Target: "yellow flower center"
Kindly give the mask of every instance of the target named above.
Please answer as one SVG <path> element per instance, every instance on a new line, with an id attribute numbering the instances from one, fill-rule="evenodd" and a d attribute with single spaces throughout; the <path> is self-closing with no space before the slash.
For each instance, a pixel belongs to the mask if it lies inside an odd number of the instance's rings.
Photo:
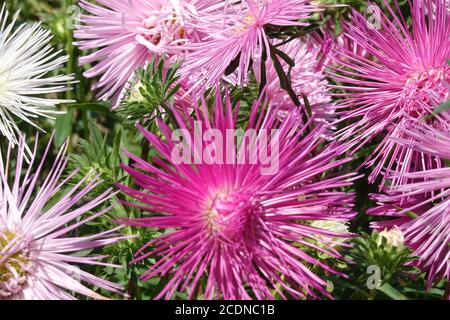
<path id="1" fill-rule="evenodd" d="M 254 17 L 250 15 L 248 15 L 244 18 L 243 22 L 248 25 L 253 25 L 255 22 L 256 21 Z"/>
<path id="2" fill-rule="evenodd" d="M 256 20 L 252 15 L 248 15 L 242 20 L 242 24 L 234 29 L 234 33 L 237 35 L 240 35 L 246 32 L 249 28 L 255 24 Z"/>
<path id="3" fill-rule="evenodd" d="M 27 276 L 28 276 L 32 266 L 30 259 L 30 254 L 26 245 L 24 245 L 23 239 L 19 236 L 12 232 L 7 230 L 0 231 L 0 299 L 7 299 L 20 292 L 27 280 Z"/>

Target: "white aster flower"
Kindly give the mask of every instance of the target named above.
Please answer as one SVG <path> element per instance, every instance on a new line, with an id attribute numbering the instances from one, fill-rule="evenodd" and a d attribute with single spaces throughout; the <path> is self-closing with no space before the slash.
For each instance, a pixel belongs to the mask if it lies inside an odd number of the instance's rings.
<path id="1" fill-rule="evenodd" d="M 16 121 L 21 120 L 38 128 L 34 122 L 36 118 L 41 117 L 51 118 L 55 115 L 61 113 L 55 106 L 60 103 L 72 102 L 67 100 L 46 98 L 44 95 L 67 91 L 66 84 L 74 79 L 71 75 L 65 75 L 45 76 L 50 72 L 58 68 L 67 61 L 67 56 L 59 56 L 61 51 L 54 51 L 49 43 L 52 37 L 49 31 L 44 30 L 39 23 L 31 24 L 24 23 L 14 29 L 19 11 L 14 15 L 12 20 L 8 25 L 8 12 L 3 4 L 0 13 L 0 136 L 5 136 L 12 144 L 17 144 L 19 131 Z"/>

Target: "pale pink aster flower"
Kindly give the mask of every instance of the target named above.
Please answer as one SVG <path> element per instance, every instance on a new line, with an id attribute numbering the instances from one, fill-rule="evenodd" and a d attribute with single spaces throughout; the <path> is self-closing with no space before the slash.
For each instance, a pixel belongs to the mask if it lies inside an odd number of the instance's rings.
<path id="1" fill-rule="evenodd" d="M 435 282 L 445 278 L 450 281 L 450 167 L 410 173 L 399 174 L 408 178 L 408 183 L 385 190 L 386 194 L 373 195 L 374 199 L 378 201 L 379 206 L 370 210 L 367 214 L 386 217 L 395 217 L 396 219 L 372 223 L 373 227 L 380 229 L 387 227 L 398 226 L 404 234 L 407 245 L 413 249 L 413 254 L 420 259 L 414 263 L 428 274 L 428 288 Z M 446 159 L 450 161 L 450 128 L 448 124 L 439 130 L 412 120 L 409 127 L 402 129 L 409 139 L 397 141 L 408 147 Z"/>
<path id="2" fill-rule="evenodd" d="M 351 39 L 344 33 L 335 36 L 332 31 L 336 27 L 332 24 L 330 24 L 316 32 L 312 32 L 309 37 L 312 42 L 323 47 L 326 52 L 326 56 L 322 60 L 323 65 L 327 67 L 335 67 L 340 66 L 340 60 L 348 62 L 347 58 L 348 56 L 347 52 L 351 52 L 351 56 L 358 56 L 366 58 L 369 58 L 367 51 L 356 42 Z"/>
<path id="3" fill-rule="evenodd" d="M 36 163 L 37 142 L 28 163 L 25 158 L 25 139 L 21 137 L 14 163 L 12 155 L 13 149 L 9 148 L 5 158 L 0 151 L 0 299 L 48 300 L 75 299 L 75 293 L 97 299 L 104 298 L 84 285 L 86 284 L 118 293 L 122 286 L 102 279 L 80 269 L 78 265 L 114 266 L 100 262 L 105 256 L 95 255 L 72 255 L 75 253 L 111 244 L 123 238 L 120 234 L 116 234 L 117 228 L 93 235 L 77 236 L 69 235 L 76 229 L 110 210 L 111 207 L 85 217 L 82 216 L 97 207 L 111 197 L 111 189 L 92 199 L 79 204 L 83 197 L 96 187 L 97 181 L 86 182 L 86 178 L 79 182 L 64 195 L 57 195 L 76 172 L 70 174 L 67 178 L 61 179 L 67 160 L 64 156 L 65 147 L 60 150 L 49 173 L 44 177 L 42 170 L 50 145 L 46 149 L 43 159 Z M 14 173 L 10 177 L 9 172 Z"/>
<path id="4" fill-rule="evenodd" d="M 188 78 L 192 84 L 191 89 L 201 93 L 206 89 L 215 87 L 224 76 L 231 63 L 237 60 L 238 66 L 235 72 L 234 82 L 239 85 L 245 84 L 248 78 L 248 74 L 252 60 L 255 65 L 260 61 L 265 49 L 269 60 L 270 58 L 269 39 L 265 30 L 266 25 L 283 26 L 305 26 L 309 24 L 299 21 L 309 17 L 310 13 L 320 10 L 316 6 L 310 5 L 310 1 L 304 0 L 245 0 L 241 2 L 235 1 L 226 1 L 227 5 L 222 8 L 192 19 L 189 23 L 198 30 L 202 30 L 207 36 L 203 37 L 201 41 L 187 46 L 191 51 L 187 54 L 185 62 L 179 72 L 182 78 Z"/>
<path id="5" fill-rule="evenodd" d="M 9 13 L 4 3 L 0 8 L 0 139 L 4 137 L 11 143 L 17 144 L 20 131 L 16 121 L 22 121 L 39 129 L 35 120 L 39 118 L 53 118 L 62 112 L 56 108 L 56 104 L 72 102 L 68 100 L 47 97 L 44 95 L 63 92 L 68 90 L 66 85 L 74 79 L 71 75 L 57 75 L 52 73 L 67 61 L 67 56 L 58 56 L 62 51 L 54 51 L 50 44 L 52 36 L 49 31 L 42 28 L 40 23 L 29 24 L 23 23 L 18 26 L 16 22 L 19 12 L 14 15 L 12 19 L 8 24 Z"/>
<path id="6" fill-rule="evenodd" d="M 347 148 L 336 143 L 318 149 L 323 143 L 322 128 L 318 127 L 306 134 L 299 121 L 300 113 L 298 109 L 292 110 L 283 122 L 278 120 L 277 111 L 269 107 L 261 109 L 260 103 L 255 103 L 251 109 L 248 127 L 260 136 L 264 130 L 277 130 L 275 139 L 279 144 L 279 153 L 274 150 L 273 139 L 268 145 L 272 157 L 278 157 L 279 167 L 269 174 L 262 174 L 263 164 L 248 161 L 255 150 L 242 145 L 236 149 L 231 142 L 225 146 L 218 142 L 216 156 L 204 152 L 202 161 L 195 161 L 191 164 L 180 163 L 172 154 L 176 145 L 173 141 L 173 131 L 160 120 L 159 125 L 165 137 L 160 138 L 141 128 L 143 134 L 159 154 L 151 163 L 128 153 L 135 165 L 122 167 L 133 177 L 138 190 L 125 186 L 119 187 L 139 203 L 126 203 L 150 212 L 145 218 L 124 220 L 123 223 L 142 227 L 167 229 L 164 234 L 152 240 L 137 253 L 135 261 L 157 257 L 152 267 L 141 276 L 143 281 L 159 276 L 168 277 L 168 281 L 157 297 L 170 299 L 176 291 L 186 293 L 191 300 L 200 292 L 205 299 L 273 299 L 277 294 L 280 298 L 331 297 L 326 290 L 327 282 L 311 270 L 315 268 L 342 275 L 323 260 L 317 259 L 312 252 L 320 252 L 334 258 L 343 258 L 338 251 L 342 240 L 352 235 L 347 232 L 340 232 L 314 226 L 312 222 L 325 221 L 346 223 L 356 215 L 352 210 L 353 194 L 337 190 L 352 184 L 356 174 L 325 173 L 347 163 L 348 159 L 337 159 Z M 208 114 L 206 105 L 196 106 L 194 113 L 202 123 L 202 130 L 214 129 L 225 137 L 230 130 L 237 129 L 238 109 L 234 110 L 228 97 L 224 106 L 220 96 L 216 101 L 212 114 Z M 174 110 L 179 126 L 185 129 L 183 139 L 194 138 L 194 118 L 188 114 L 182 114 Z M 204 139 L 191 149 L 196 158 L 211 144 Z M 232 161 L 228 156 L 232 150 L 247 162 Z"/>
<path id="7" fill-rule="evenodd" d="M 366 165 L 376 165 L 369 179 L 373 182 L 385 166 L 388 171 L 411 172 L 437 166 L 435 159 L 397 143 L 394 138 L 402 138 L 402 128 L 407 122 L 405 115 L 418 119 L 433 111 L 434 105 L 450 98 L 448 83 L 450 79 L 450 66 L 446 64 L 450 54 L 450 14 L 444 0 L 424 0 L 411 3 L 412 26 L 408 27 L 403 16 L 385 1 L 386 6 L 393 18 L 389 18 L 382 12 L 379 23 L 365 18 L 354 10 L 352 22 L 345 24 L 345 37 L 366 50 L 361 52 L 344 49 L 337 54 L 339 67 L 331 74 L 335 81 L 343 83 L 334 87 L 346 91 L 335 95 L 342 98 L 340 105 L 348 110 L 342 111 L 342 121 L 353 119 L 358 120 L 340 131 L 338 137 L 345 139 L 352 139 L 357 149 L 378 136 L 383 138 Z M 394 185 L 403 181 L 395 180 Z"/>
<path id="8" fill-rule="evenodd" d="M 335 106 L 332 100 L 329 84 L 324 73 L 325 67 L 323 61 L 327 56 L 330 47 L 324 42 L 322 47 L 311 41 L 307 41 L 310 43 L 304 43 L 301 40 L 293 41 L 277 48 L 285 53 L 295 62 L 295 66 L 290 69 L 286 62 L 282 62 L 285 72 L 290 74 L 291 85 L 296 95 L 302 100 L 302 95 L 306 96 L 311 107 L 313 121 L 319 124 L 329 125 L 335 121 Z M 280 111 L 280 116 L 284 117 L 289 112 L 293 105 L 292 99 L 285 90 L 281 89 L 279 78 L 271 60 L 266 62 L 266 72 L 267 84 L 265 90 L 266 95 L 271 101 Z M 260 74 L 259 67 L 256 74 Z"/>
<path id="9" fill-rule="evenodd" d="M 99 5 L 92 3 L 88 0 L 80 0 L 79 4 L 87 13 L 80 16 L 80 23 L 75 32 L 75 37 L 79 40 L 76 44 L 83 50 L 96 50 L 80 59 L 80 64 L 97 63 L 83 75 L 89 78 L 100 76 L 100 80 L 92 89 L 98 89 L 98 99 L 102 100 L 113 99 L 113 107 L 119 103 L 136 71 L 154 59 L 163 56 L 175 59 L 184 55 L 183 45 L 189 41 L 195 41 L 199 36 L 197 32 L 185 27 L 185 16 L 189 16 L 189 12 L 198 12 L 212 10 L 223 5 L 219 0 L 104 0 L 97 1 Z"/>

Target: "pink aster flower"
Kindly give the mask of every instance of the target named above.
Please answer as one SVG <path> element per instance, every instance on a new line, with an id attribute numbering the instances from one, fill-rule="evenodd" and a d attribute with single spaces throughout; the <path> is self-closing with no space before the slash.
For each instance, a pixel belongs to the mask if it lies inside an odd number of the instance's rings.
<path id="1" fill-rule="evenodd" d="M 435 282 L 444 278 L 450 280 L 450 179 L 450 167 L 400 174 L 407 177 L 409 182 L 386 191 L 385 195 L 374 195 L 375 200 L 379 201 L 379 206 L 368 211 L 370 215 L 395 217 L 396 219 L 372 223 L 374 227 L 379 229 L 387 227 L 398 226 L 405 235 L 406 243 L 414 250 L 414 255 L 418 257 L 417 266 L 428 273 L 428 288 Z M 409 139 L 398 141 L 408 147 L 449 160 L 450 156 L 450 128 L 448 124 L 439 130 L 429 126 L 413 121 L 409 127 L 402 130 Z"/>
<path id="2" fill-rule="evenodd" d="M 368 59 L 367 51 L 357 43 L 351 39 L 344 33 L 338 35 L 334 35 L 333 31 L 336 27 L 334 23 L 330 23 L 323 27 L 319 31 L 311 32 L 308 37 L 309 42 L 311 42 L 323 48 L 322 51 L 326 52 L 325 56 L 321 59 L 322 64 L 327 67 L 334 67 L 341 66 L 339 61 L 343 61 L 347 62 L 348 52 L 351 52 L 351 56 L 361 56 Z"/>
<path id="3" fill-rule="evenodd" d="M 418 119 L 431 112 L 436 101 L 439 103 L 447 100 L 450 96 L 448 84 L 450 77 L 450 66 L 446 64 L 450 54 L 450 12 L 444 0 L 424 0 L 411 3 L 412 26 L 408 27 L 403 16 L 385 2 L 392 19 L 382 12 L 378 27 L 375 21 L 365 18 L 354 10 L 352 22 L 345 25 L 345 37 L 365 50 L 364 55 L 359 51 L 344 50 L 338 54 L 338 64 L 342 66 L 335 69 L 331 76 L 338 82 L 343 83 L 335 87 L 346 92 L 335 95 L 342 98 L 342 107 L 348 109 L 342 113 L 343 120 L 356 119 L 355 123 L 344 128 L 338 136 L 343 139 L 352 139 L 357 149 L 378 136 L 383 139 L 374 152 L 367 164 L 376 166 L 370 176 L 371 182 L 378 176 L 385 166 L 388 171 L 411 172 L 436 167 L 436 161 L 428 156 L 397 143 L 396 138 L 403 138 L 402 128 L 407 124 L 405 115 Z"/>
<path id="4" fill-rule="evenodd" d="M 92 275 L 77 266 L 86 265 L 113 266 L 100 261 L 105 257 L 97 255 L 72 255 L 75 253 L 111 244 L 121 239 L 121 235 L 115 235 L 118 228 L 96 234 L 83 236 L 71 236 L 72 232 L 81 226 L 107 212 L 110 208 L 102 210 L 89 216 L 82 216 L 97 207 L 111 197 L 111 189 L 95 198 L 80 204 L 84 196 L 94 189 L 98 182 L 92 181 L 87 183 L 85 187 L 80 187 L 87 182 L 85 178 L 63 195 L 58 194 L 76 172 L 61 180 L 67 160 L 64 156 L 65 147 L 60 150 L 49 173 L 45 176 L 43 172 L 44 161 L 49 150 L 50 143 L 40 163 L 36 163 L 37 138 L 34 151 L 27 165 L 25 158 L 25 144 L 23 136 L 16 151 L 18 156 L 13 157 L 11 145 L 4 158 L 0 151 L 0 299 L 50 300 L 75 299 L 75 293 L 97 299 L 104 298 L 84 285 L 86 284 L 119 293 L 121 286 Z M 9 172 L 14 173 L 10 177 Z"/>
<path id="5" fill-rule="evenodd" d="M 77 43 L 81 50 L 96 50 L 80 59 L 80 64 L 96 63 L 97 64 L 84 74 L 89 78 L 100 76 L 100 80 L 92 89 L 99 89 L 98 98 L 102 100 L 113 99 L 113 106 L 117 106 L 136 70 L 144 66 L 150 61 L 161 56 L 172 58 L 182 57 L 184 53 L 183 44 L 189 41 L 194 41 L 199 37 L 198 33 L 185 27 L 185 12 L 196 12 L 212 10 L 221 5 L 219 0 L 190 0 L 186 1 L 174 0 L 98 0 L 99 5 L 92 3 L 88 0 L 80 0 L 79 4 L 88 14 L 81 15 L 80 19 L 81 25 L 77 26 L 75 37 L 79 39 Z"/>
<path id="6" fill-rule="evenodd" d="M 122 221 L 127 224 L 149 228 L 165 228 L 164 234 L 152 240 L 136 254 L 136 261 L 152 257 L 157 259 L 156 263 L 141 276 L 144 281 L 157 276 L 164 276 L 170 279 L 156 298 L 171 298 L 175 292 L 186 292 L 191 299 L 202 293 L 204 299 L 273 299 L 275 295 L 284 298 L 296 298 L 330 296 L 326 289 L 326 281 L 312 271 L 313 267 L 335 274 L 341 274 L 312 252 L 320 252 L 334 258 L 342 258 L 337 249 L 350 234 L 321 227 L 313 222 L 346 222 L 355 217 L 352 208 L 353 194 L 337 191 L 342 187 L 351 185 L 354 174 L 325 173 L 337 168 L 350 159 L 337 159 L 347 148 L 336 143 L 323 147 L 322 129 L 318 127 L 308 134 L 301 128 L 298 109 L 290 113 L 283 122 L 278 121 L 277 112 L 269 106 L 261 111 L 260 103 L 254 103 L 245 129 L 253 129 L 259 137 L 265 130 L 278 132 L 270 144 L 271 156 L 278 156 L 279 169 L 268 174 L 262 174 L 263 163 L 249 161 L 255 150 L 243 143 L 236 148 L 233 140 L 226 143 L 226 152 L 217 151 L 222 144 L 216 143 L 216 158 L 204 151 L 203 161 L 181 162 L 172 154 L 178 145 L 172 141 L 174 132 L 160 120 L 159 125 L 164 135 L 161 139 L 140 127 L 142 133 L 160 154 L 151 163 L 128 153 L 136 165 L 123 167 L 134 179 L 135 183 L 142 191 L 120 185 L 120 189 L 139 202 L 129 204 L 149 212 L 145 218 Z M 205 104 L 194 109 L 197 118 L 174 111 L 186 139 L 195 135 L 194 122 L 200 120 L 202 126 L 196 126 L 223 136 L 237 127 L 238 108 L 234 112 L 228 96 L 223 106 L 220 96 L 216 101 L 213 113 L 209 115 Z M 205 138 L 191 149 L 197 159 L 202 150 L 210 150 L 211 144 Z M 237 162 L 224 157 L 233 150 L 241 156 Z M 274 140 L 279 143 L 279 152 L 272 146 Z"/>
<path id="7" fill-rule="evenodd" d="M 310 13 L 320 10 L 315 6 L 309 4 L 308 0 L 245 0 L 240 3 L 236 1 L 227 1 L 226 7 L 212 11 L 197 18 L 193 18 L 189 23 L 198 30 L 202 30 L 205 35 L 200 41 L 187 46 L 191 51 L 186 57 L 185 62 L 180 70 L 181 78 L 188 78 L 193 86 L 191 90 L 196 90 L 201 93 L 206 89 L 215 87 L 224 76 L 228 68 L 233 61 L 238 60 L 238 66 L 236 70 L 234 82 L 240 85 L 246 83 L 252 60 L 255 64 L 260 61 L 264 50 L 270 55 L 269 40 L 264 27 L 268 25 L 283 26 L 305 26 L 309 24 L 298 21 L 309 17 Z"/>

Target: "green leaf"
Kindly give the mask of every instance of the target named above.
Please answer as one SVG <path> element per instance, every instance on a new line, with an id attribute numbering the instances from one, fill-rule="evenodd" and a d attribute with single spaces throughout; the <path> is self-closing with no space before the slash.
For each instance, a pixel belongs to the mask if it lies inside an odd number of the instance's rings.
<path id="1" fill-rule="evenodd" d="M 225 72 L 225 76 L 227 76 L 231 74 L 238 68 L 241 56 L 241 52 L 239 52 L 239 54 L 234 58 L 226 69 Z"/>
<path id="2" fill-rule="evenodd" d="M 274 48 L 276 54 L 286 62 L 290 67 L 294 67 L 295 66 L 295 62 L 284 52 L 276 48 Z"/>
<path id="3" fill-rule="evenodd" d="M 443 103 L 434 110 L 433 114 L 437 114 L 448 110 L 450 109 L 450 100 L 448 101 L 447 101 Z"/>
<path id="4" fill-rule="evenodd" d="M 305 94 L 302 94 L 302 95 L 304 102 L 306 111 L 309 118 L 313 117 L 312 116 L 312 108 L 310 104 L 309 100 Z"/>
<path id="5" fill-rule="evenodd" d="M 117 165 L 120 161 L 120 148 L 122 137 L 122 129 L 120 128 L 118 128 L 114 137 L 113 144 L 113 149 L 111 155 L 111 159 L 112 163 L 117 163 Z"/>
<path id="6" fill-rule="evenodd" d="M 55 131 L 54 143 L 57 148 L 61 147 L 61 146 L 67 139 L 71 134 L 72 130 L 72 123 L 74 119 L 74 114 L 73 110 L 69 110 L 66 114 L 60 115 L 56 118 Z"/>
<path id="7" fill-rule="evenodd" d="M 378 289 L 382 292 L 391 298 L 395 300 L 408 300 L 408 298 L 402 294 L 388 283 L 385 283 Z"/>
<path id="8" fill-rule="evenodd" d="M 270 45 L 270 55 L 274 65 L 274 67 L 276 71 L 280 81 L 280 87 L 286 91 L 296 106 L 300 106 L 301 104 L 291 85 L 291 83 L 284 70 L 279 60 L 276 52 L 276 48 L 274 46 Z"/>
<path id="9" fill-rule="evenodd" d="M 180 65 L 178 62 L 167 67 L 163 59 L 159 61 L 157 67 L 153 61 L 147 68 L 138 70 L 138 76 L 134 84 L 131 85 L 133 94 L 123 101 L 121 107 L 117 110 L 117 114 L 122 121 L 126 125 L 134 126 L 136 122 L 141 123 L 144 127 L 148 127 L 155 117 L 164 114 L 168 114 L 172 116 L 170 112 L 173 101 L 171 100 L 175 94 L 180 88 L 180 84 L 176 83 L 178 80 L 176 73 Z"/>

